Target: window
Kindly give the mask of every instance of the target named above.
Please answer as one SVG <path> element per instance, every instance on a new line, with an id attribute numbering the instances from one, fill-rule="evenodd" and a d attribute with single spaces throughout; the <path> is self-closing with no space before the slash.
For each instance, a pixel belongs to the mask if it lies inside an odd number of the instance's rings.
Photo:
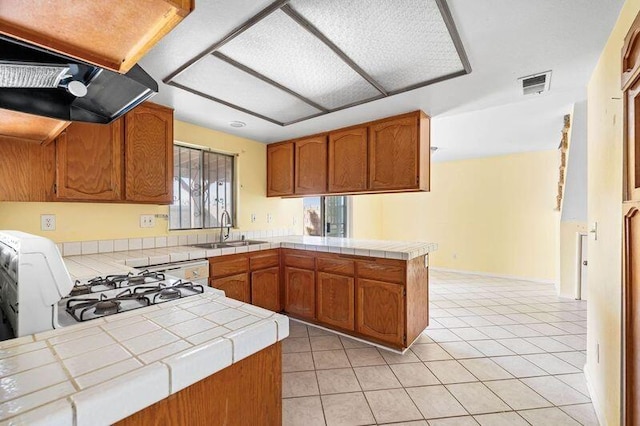
<path id="1" fill-rule="evenodd" d="M 234 156 L 193 148 L 178 145 L 174 145 L 174 172 L 173 189 L 174 199 L 169 211 L 170 230 L 214 228 L 220 226 L 220 219 L 225 209 L 229 214 L 229 220 L 224 219 L 224 225 L 235 226 L 235 171 Z"/>
<path id="2" fill-rule="evenodd" d="M 328 196 L 324 197 L 306 197 L 303 199 L 304 217 L 304 235 L 317 236 L 344 237 L 348 237 L 348 204 L 346 196 Z"/>

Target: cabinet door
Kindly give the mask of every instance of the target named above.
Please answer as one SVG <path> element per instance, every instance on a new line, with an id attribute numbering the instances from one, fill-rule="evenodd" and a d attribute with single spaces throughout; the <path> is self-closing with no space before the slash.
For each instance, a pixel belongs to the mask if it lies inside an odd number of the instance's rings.
<path id="1" fill-rule="evenodd" d="M 284 267 L 285 281 L 285 311 L 298 316 L 311 319 L 315 319 L 315 275 L 314 271 L 301 269 L 290 267 Z"/>
<path id="2" fill-rule="evenodd" d="M 354 330 L 354 304 L 355 300 L 354 295 L 354 280 L 352 277 L 320 272 L 318 274 L 318 306 L 317 319 L 322 322 L 348 330 Z"/>
<path id="3" fill-rule="evenodd" d="M 0 201 L 51 201 L 53 197 L 52 193 L 55 179 L 55 147 L 53 143 L 42 145 L 32 141 L 8 137 L 0 136 L 0 158 L 2 162 L 0 169 Z"/>
<path id="4" fill-rule="evenodd" d="M 246 303 L 250 303 L 250 288 L 249 273 L 243 273 L 222 278 L 210 279 L 210 285 L 213 287 L 224 291 L 226 296 Z"/>
<path id="5" fill-rule="evenodd" d="M 57 138 L 55 143 L 57 160 L 56 188 L 57 188 L 56 198 L 60 200 L 113 201 L 122 200 L 123 131 L 122 118 L 108 125 L 74 122 Z"/>
<path id="6" fill-rule="evenodd" d="M 367 189 L 367 152 L 368 134 L 367 127 L 362 127 L 330 133 L 329 137 L 328 154 L 328 192 L 349 192 L 362 191 Z"/>
<path id="7" fill-rule="evenodd" d="M 294 189 L 294 147 L 293 142 L 289 142 L 271 145 L 267 145 L 267 197 L 293 195 Z"/>
<path id="8" fill-rule="evenodd" d="M 125 116 L 125 150 L 126 200 L 136 202 L 144 202 L 162 204 L 170 204 L 172 200 L 173 160 L 173 110 L 154 104 L 145 103 L 139 106 Z"/>
<path id="9" fill-rule="evenodd" d="M 418 115 L 375 123 L 370 126 L 369 141 L 369 190 L 393 190 L 418 188 L 419 147 L 418 142 Z"/>
<path id="10" fill-rule="evenodd" d="M 295 194 L 322 194 L 327 192 L 327 135 L 323 135 L 295 141 Z"/>
<path id="11" fill-rule="evenodd" d="M 251 303 L 258 306 L 277 312 L 281 310 L 280 296 L 279 267 L 272 267 L 267 269 L 252 272 L 251 277 Z"/>
<path id="12" fill-rule="evenodd" d="M 405 320 L 404 307 L 404 298 L 403 294 L 404 286 L 396 284 L 366 279 L 358 279 L 356 284 L 357 306 L 356 331 L 374 338 L 400 346 L 404 345 L 404 324 Z"/>

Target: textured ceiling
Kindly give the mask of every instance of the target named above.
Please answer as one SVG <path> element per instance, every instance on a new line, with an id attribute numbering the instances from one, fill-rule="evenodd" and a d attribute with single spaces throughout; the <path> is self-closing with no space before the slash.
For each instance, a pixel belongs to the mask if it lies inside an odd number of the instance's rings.
<path id="1" fill-rule="evenodd" d="M 420 108 L 433 117 L 432 143 L 442 148 L 433 156 L 436 161 L 556 148 L 563 115 L 571 111 L 573 103 L 586 98 L 586 85 L 622 6 L 624 0 L 485 0 L 481 1 L 449 0 L 448 5 L 473 69 L 471 74 L 392 96 L 285 127 L 271 123 L 173 87 L 162 84 L 154 101 L 174 107 L 177 119 L 264 142 L 272 142 L 375 119 Z M 183 64 L 268 5 L 270 1 L 252 0 L 199 0 L 195 11 L 143 58 L 141 65 L 159 82 Z M 552 69 L 551 90 L 546 94 L 524 98 L 516 78 Z M 230 128 L 229 123 L 235 120 L 244 121 L 248 125 L 240 129 Z"/>

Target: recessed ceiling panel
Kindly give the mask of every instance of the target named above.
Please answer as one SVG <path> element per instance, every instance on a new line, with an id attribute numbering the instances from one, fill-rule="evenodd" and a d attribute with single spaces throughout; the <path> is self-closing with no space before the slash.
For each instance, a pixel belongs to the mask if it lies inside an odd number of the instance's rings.
<path id="1" fill-rule="evenodd" d="M 333 109 L 379 96 L 380 92 L 364 79 L 320 40 L 311 34 L 283 12 L 279 10 L 273 13 L 238 36 L 222 47 L 219 52 L 301 95 L 327 109 Z M 366 36 L 359 34 L 355 45 L 368 44 Z M 328 2 L 309 2 L 323 5 Z"/>
<path id="2" fill-rule="evenodd" d="M 185 70 L 174 81 L 182 86 L 258 114 L 283 124 L 318 114 L 320 111 L 297 98 L 219 59 L 209 55 Z"/>
<path id="3" fill-rule="evenodd" d="M 464 67 L 449 31 L 435 0 L 291 0 L 290 6 L 312 24 L 389 92 L 398 91 L 441 77 L 464 71 Z"/>

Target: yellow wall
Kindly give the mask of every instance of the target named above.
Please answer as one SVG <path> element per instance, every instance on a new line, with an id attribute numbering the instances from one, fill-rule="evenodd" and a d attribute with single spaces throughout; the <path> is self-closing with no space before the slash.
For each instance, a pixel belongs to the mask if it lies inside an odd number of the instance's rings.
<path id="1" fill-rule="evenodd" d="M 351 237 L 359 239 L 382 239 L 382 228 L 383 224 L 382 217 L 382 208 L 383 200 L 382 195 L 360 195 L 351 197 Z"/>
<path id="2" fill-rule="evenodd" d="M 2 202 L 0 206 L 0 229 L 16 229 L 45 236 L 57 242 L 69 241 L 169 235 L 167 220 L 157 219 L 155 228 L 139 228 L 139 218 L 140 214 L 168 214 L 168 206 L 84 203 L 30 203 Z M 175 120 L 174 138 L 178 141 L 209 147 L 223 152 L 239 154 L 238 163 L 239 194 L 238 213 L 238 226 L 242 230 L 295 228 L 296 232 L 301 233 L 302 215 L 302 199 L 292 199 L 266 198 L 266 145 L 261 143 Z M 40 214 L 56 214 L 56 231 L 44 232 L 40 231 Z M 256 223 L 250 223 L 250 213 L 256 213 Z M 272 223 L 267 223 L 267 213 L 272 213 L 273 219 Z M 189 233 L 193 231 L 171 231 L 171 234 Z"/>
<path id="3" fill-rule="evenodd" d="M 382 194 L 356 206 L 370 207 L 378 205 L 382 213 L 372 213 L 367 209 L 359 208 L 354 211 L 354 222 L 358 223 L 356 237 L 373 237 L 396 240 L 431 241 L 439 244 L 439 249 L 431 255 L 431 265 L 437 267 L 518 277 L 546 281 L 556 281 L 558 268 L 559 212 L 554 212 L 559 160 L 556 150 L 432 164 L 431 193 Z M 381 219 L 381 224 L 371 223 Z"/>
<path id="4" fill-rule="evenodd" d="M 621 64 L 620 56 L 624 38 L 633 21 L 640 10 L 640 0 L 627 0 L 589 82 L 588 93 L 588 225 L 597 222 L 598 230 L 597 240 L 590 238 L 589 243 L 587 364 L 585 369 L 592 391 L 594 406 L 604 424 L 615 425 L 620 424 L 620 390 L 621 384 L 620 367 L 621 345 L 621 289 L 622 183 L 623 104 L 620 86 Z M 599 344 L 599 362 L 597 353 Z"/>
<path id="5" fill-rule="evenodd" d="M 577 259 L 577 233 L 587 234 L 587 226 L 586 222 L 563 221 L 560 224 L 560 241 L 559 284 L 558 291 L 561 296 L 569 298 L 574 298 L 576 293 Z"/>

